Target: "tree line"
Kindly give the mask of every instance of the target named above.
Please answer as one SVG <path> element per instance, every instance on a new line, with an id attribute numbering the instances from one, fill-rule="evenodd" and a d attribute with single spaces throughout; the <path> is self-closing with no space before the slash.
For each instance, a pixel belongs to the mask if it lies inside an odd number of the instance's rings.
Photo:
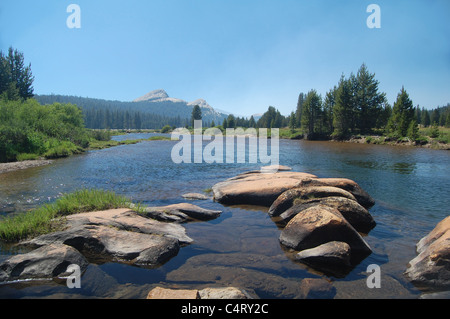
<path id="1" fill-rule="evenodd" d="M 342 75 L 338 83 L 326 93 L 324 99 L 314 88 L 307 93 L 300 93 L 296 109 L 288 118 L 290 129 L 301 128 L 308 139 L 314 139 L 324 137 L 330 137 L 336 139 L 344 139 L 356 134 L 384 133 L 397 137 L 408 137 L 414 140 L 418 137 L 418 124 L 427 126 L 433 123 L 450 126 L 450 105 L 430 111 L 413 106 L 413 103 L 404 87 L 402 87 L 393 106 L 388 103 L 385 93 L 379 91 L 379 82 L 375 78 L 375 73 L 370 73 L 366 65 L 363 63 L 356 74 L 351 73 L 349 77 Z"/>
<path id="2" fill-rule="evenodd" d="M 92 129 L 160 129 L 166 125 L 170 125 L 172 127 L 184 127 L 189 123 L 189 119 L 181 118 L 179 115 L 175 117 L 170 117 L 162 115 L 141 112 L 133 110 L 129 110 L 113 109 L 113 110 L 102 108 L 88 108 L 84 109 L 82 108 L 86 127 Z"/>

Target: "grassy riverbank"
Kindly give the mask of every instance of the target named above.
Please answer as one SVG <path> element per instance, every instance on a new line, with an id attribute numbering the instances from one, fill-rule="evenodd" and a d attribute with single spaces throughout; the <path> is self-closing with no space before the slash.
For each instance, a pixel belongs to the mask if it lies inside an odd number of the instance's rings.
<path id="1" fill-rule="evenodd" d="M 122 141 L 106 140 L 107 141 L 101 140 L 92 140 L 89 145 L 88 150 L 95 150 L 108 148 L 117 146 L 122 145 L 128 145 L 135 144 L 146 141 L 170 140 L 172 139 L 170 137 L 160 136 L 154 136 L 146 139 L 142 139 L 126 140 Z"/>
<path id="2" fill-rule="evenodd" d="M 80 190 L 73 193 L 64 195 L 53 203 L 45 205 L 31 211 L 17 214 L 11 217 L 6 217 L 0 220 L 0 240 L 7 242 L 15 242 L 54 231 L 61 230 L 64 226 L 64 216 L 80 213 L 94 211 L 99 211 L 120 208 L 132 208 L 139 212 L 141 208 L 137 205 L 132 204 L 131 200 L 123 196 L 120 196 L 112 192 L 100 190 Z"/>
<path id="3" fill-rule="evenodd" d="M 347 137 L 349 138 L 338 140 L 341 142 L 345 142 L 365 144 L 390 145 L 409 146 L 413 146 L 434 149 L 450 150 L 450 128 L 442 127 L 431 127 L 425 128 L 421 127 L 418 133 L 419 135 L 417 139 L 413 140 L 407 137 L 398 137 L 391 135 L 384 134 L 381 132 L 377 134 L 365 135 L 354 135 Z M 305 137 L 301 129 L 292 130 L 288 128 L 282 128 L 280 131 L 280 138 L 289 139 L 304 139 Z M 333 140 L 329 137 L 324 137 L 323 140 Z"/>

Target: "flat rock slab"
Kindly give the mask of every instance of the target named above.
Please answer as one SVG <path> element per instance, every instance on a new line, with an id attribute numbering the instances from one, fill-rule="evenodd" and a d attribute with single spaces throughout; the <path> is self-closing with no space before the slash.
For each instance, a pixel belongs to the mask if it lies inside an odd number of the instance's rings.
<path id="1" fill-rule="evenodd" d="M 63 244 L 52 243 L 25 254 L 15 255 L 4 262 L 0 264 L 0 282 L 30 279 L 46 279 L 68 275 L 66 272 L 69 265 L 75 264 L 80 267 L 81 273 L 86 270 L 88 263 L 84 256 L 74 248 Z"/>
<path id="2" fill-rule="evenodd" d="M 270 207 L 275 200 L 284 192 L 290 189 L 300 186 L 304 180 L 308 179 L 317 178 L 317 176 L 311 174 L 298 172 L 282 171 L 274 173 L 262 173 L 257 171 L 242 174 L 219 183 L 213 186 L 214 199 L 218 202 L 227 205 L 254 205 Z"/>
<path id="3" fill-rule="evenodd" d="M 84 213 L 67 216 L 67 222 L 69 227 L 74 227 L 84 225 L 99 225 L 113 227 L 119 230 L 123 230 L 136 232 L 146 234 L 160 235 L 165 237 L 169 237 L 177 239 L 181 245 L 187 245 L 194 241 L 186 235 L 186 231 L 183 226 L 176 224 L 166 223 L 153 219 L 142 216 L 129 209 L 112 209 L 112 210 Z"/>
<path id="4" fill-rule="evenodd" d="M 145 209 L 145 213 L 147 216 L 160 221 L 168 222 L 172 222 L 183 223 L 191 221 L 205 221 L 214 219 L 220 216 L 222 211 L 206 209 L 200 207 L 192 204 L 186 203 L 180 203 L 166 206 L 156 207 L 148 207 Z"/>

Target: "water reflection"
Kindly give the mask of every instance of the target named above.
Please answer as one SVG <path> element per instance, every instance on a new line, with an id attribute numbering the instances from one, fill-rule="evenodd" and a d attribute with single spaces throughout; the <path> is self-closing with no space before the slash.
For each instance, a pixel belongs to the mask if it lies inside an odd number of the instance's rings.
<path id="1" fill-rule="evenodd" d="M 352 160 L 345 161 L 347 164 L 367 169 L 383 170 L 401 174 L 411 174 L 415 171 L 416 167 L 416 163 L 398 162 L 394 163 L 390 163 L 374 161 Z"/>

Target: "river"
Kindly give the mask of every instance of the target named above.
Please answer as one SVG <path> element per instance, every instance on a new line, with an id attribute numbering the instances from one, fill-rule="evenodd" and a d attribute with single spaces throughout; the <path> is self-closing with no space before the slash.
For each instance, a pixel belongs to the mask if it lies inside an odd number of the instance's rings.
<path id="1" fill-rule="evenodd" d="M 294 171 L 308 172 L 321 177 L 344 177 L 357 181 L 377 202 L 370 211 L 378 225 L 364 238 L 374 252 L 343 278 L 328 277 L 290 259 L 278 242 L 280 231 L 262 207 L 225 207 L 211 200 L 190 202 L 202 207 L 223 210 L 222 215 L 214 221 L 184 224 L 188 234 L 195 242 L 181 249 L 178 255 L 158 269 L 146 269 L 115 263 L 91 265 L 83 276 L 81 289 L 69 289 L 64 284 L 51 281 L 37 282 L 24 282 L 0 286 L 0 298 L 48 297 L 117 298 L 143 298 L 154 285 L 177 288 L 191 288 L 235 286 L 246 289 L 262 298 L 297 298 L 301 296 L 300 283 L 305 278 L 323 278 L 332 283 L 336 298 L 417 298 L 421 293 L 403 277 L 408 261 L 415 257 L 415 244 L 449 214 L 450 200 L 450 152 L 399 146 L 371 145 L 347 143 L 280 140 L 280 164 L 292 167 Z M 262 164 L 174 164 L 171 159 L 171 151 L 176 141 L 148 141 L 137 144 L 120 146 L 57 160 L 52 165 L 0 174 L 0 215 L 15 214 L 54 200 L 62 194 L 82 188 L 96 188 L 110 190 L 148 206 L 158 206 L 185 202 L 181 195 L 190 192 L 202 192 L 219 182 L 243 172 L 259 168 Z M 366 283 L 368 276 L 367 267 L 372 264 L 379 265 L 381 270 L 381 289 L 369 288 Z M 16 252 L 3 244 L 0 248 L 0 261 Z M 146 138 L 153 134 L 132 134 L 113 138 L 118 139 Z"/>

